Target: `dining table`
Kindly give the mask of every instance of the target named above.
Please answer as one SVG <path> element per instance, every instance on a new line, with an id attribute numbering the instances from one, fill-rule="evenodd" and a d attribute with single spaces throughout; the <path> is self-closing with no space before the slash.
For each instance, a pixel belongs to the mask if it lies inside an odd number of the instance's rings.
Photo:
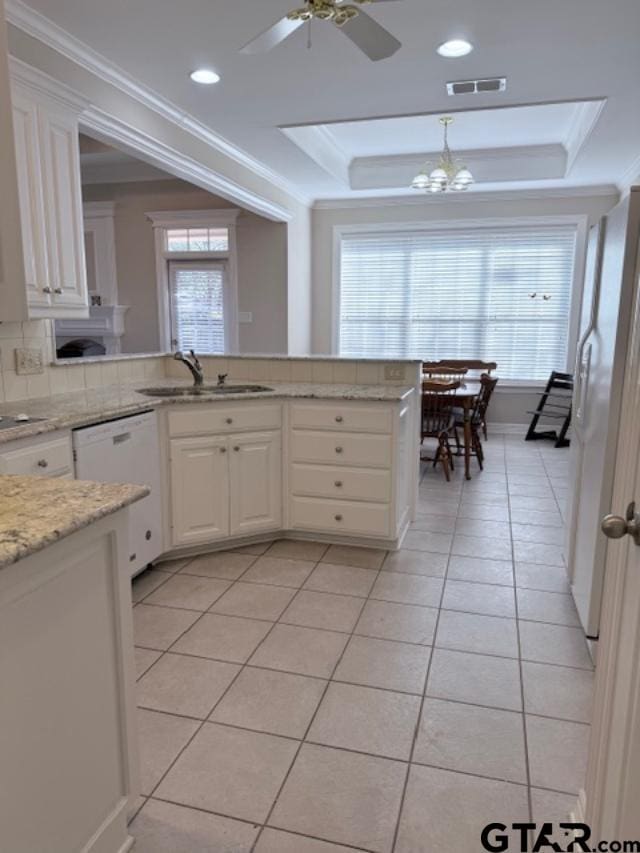
<path id="1" fill-rule="evenodd" d="M 480 376 L 464 376 L 454 378 L 461 383 L 456 390 L 454 399 L 447 393 L 447 401 L 452 402 L 455 407 L 462 409 L 463 413 L 463 435 L 465 479 L 471 480 L 470 465 L 472 453 L 472 439 L 471 420 L 476 399 L 480 391 L 481 385 Z M 432 382 L 437 382 L 439 377 L 423 375 L 423 379 Z M 445 380 L 441 377 L 444 385 Z M 448 378 L 447 383 L 452 380 Z"/>

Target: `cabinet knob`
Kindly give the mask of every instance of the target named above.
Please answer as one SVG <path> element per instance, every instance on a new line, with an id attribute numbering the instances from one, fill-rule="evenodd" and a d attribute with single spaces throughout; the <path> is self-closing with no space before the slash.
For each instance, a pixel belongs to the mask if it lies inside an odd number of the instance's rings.
<path id="1" fill-rule="evenodd" d="M 221 447 L 220 449 L 220 453 L 223 454 L 225 454 L 227 451 L 225 447 Z"/>
<path id="2" fill-rule="evenodd" d="M 338 480 L 334 482 L 335 487 L 340 488 L 343 486 L 343 482 L 339 480 Z"/>
<path id="3" fill-rule="evenodd" d="M 337 454 L 341 454 L 343 452 L 343 448 L 341 446 L 337 446 L 335 449 L 335 451 Z"/>
<path id="4" fill-rule="evenodd" d="M 236 452 L 239 452 L 240 448 L 239 446 L 234 446 L 233 450 Z"/>
<path id="5" fill-rule="evenodd" d="M 337 522 L 341 522 L 343 520 L 343 516 L 340 514 L 336 514 L 334 517 L 334 518 Z"/>
<path id="6" fill-rule="evenodd" d="M 343 422 L 343 418 L 341 415 L 337 415 L 334 420 L 338 423 L 342 423 Z"/>
<path id="7" fill-rule="evenodd" d="M 50 287 L 46 286 L 42 288 L 42 292 L 46 294 L 50 294 L 52 291 Z"/>
<path id="8" fill-rule="evenodd" d="M 55 288 L 54 291 L 55 294 L 62 294 L 63 292 L 62 288 Z"/>
<path id="9" fill-rule="evenodd" d="M 37 466 L 41 468 L 47 468 L 49 464 L 47 460 L 43 458 L 37 461 Z"/>
<path id="10" fill-rule="evenodd" d="M 147 530 L 145 534 L 145 539 L 148 541 L 152 538 L 152 534 L 151 530 Z"/>
<path id="11" fill-rule="evenodd" d="M 226 423 L 230 425 L 233 423 L 233 419 L 229 417 L 230 418 L 226 418 Z"/>

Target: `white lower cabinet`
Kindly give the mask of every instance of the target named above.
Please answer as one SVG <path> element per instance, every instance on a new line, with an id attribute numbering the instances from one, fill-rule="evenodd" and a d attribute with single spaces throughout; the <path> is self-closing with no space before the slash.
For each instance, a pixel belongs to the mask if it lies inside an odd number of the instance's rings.
<path id="1" fill-rule="evenodd" d="M 247 535 L 265 530 L 278 529 L 281 525 L 281 441 L 279 432 L 255 434 L 172 439 L 170 455 L 171 479 L 171 498 L 173 533 L 173 546 L 187 546 L 210 542 L 231 536 Z"/>
<path id="2" fill-rule="evenodd" d="M 6 474 L 28 476 L 42 476 L 58 478 L 73 479 L 73 461 L 71 437 L 69 432 L 64 433 L 24 439 L 8 443 L 0 454 L 0 474 Z"/>
<path id="3" fill-rule="evenodd" d="M 216 540 L 229 535 L 229 472 L 227 458 L 227 437 L 203 437 L 198 438 L 172 439 L 170 453 L 171 483 L 172 537 L 173 546 L 188 546 Z"/>
<path id="4" fill-rule="evenodd" d="M 247 434 L 229 438 L 230 453 L 229 458 L 230 527 L 230 535 L 241 535 L 260 531 L 280 528 L 282 524 L 281 445 L 280 433 L 271 432 L 262 434 Z"/>
<path id="5" fill-rule="evenodd" d="M 415 482 L 413 467 L 418 465 L 417 442 L 410 441 L 411 403 L 319 400 L 278 403 L 272 401 L 181 406 L 167 410 L 166 423 L 170 446 L 170 511 L 173 547 L 177 549 L 243 539 L 261 533 L 288 531 L 293 535 L 321 535 L 341 541 L 394 543 L 400 540 L 409 521 L 411 506 L 410 482 Z"/>

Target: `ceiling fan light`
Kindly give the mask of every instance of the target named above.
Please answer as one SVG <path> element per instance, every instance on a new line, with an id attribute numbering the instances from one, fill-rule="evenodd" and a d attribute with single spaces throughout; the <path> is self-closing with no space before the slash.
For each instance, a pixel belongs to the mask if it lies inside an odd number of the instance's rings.
<path id="1" fill-rule="evenodd" d="M 437 167 L 431 172 L 429 177 L 432 182 L 443 183 L 447 182 L 447 174 L 442 167 Z"/>
<path id="2" fill-rule="evenodd" d="M 433 183 L 429 186 L 429 191 L 432 193 L 444 192 L 444 185 L 442 184 L 437 183 Z"/>

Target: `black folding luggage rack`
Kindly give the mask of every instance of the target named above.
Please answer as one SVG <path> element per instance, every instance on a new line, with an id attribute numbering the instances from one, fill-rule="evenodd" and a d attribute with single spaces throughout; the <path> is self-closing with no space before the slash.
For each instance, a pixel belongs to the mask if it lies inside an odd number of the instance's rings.
<path id="1" fill-rule="evenodd" d="M 541 396 L 536 410 L 526 412 L 533 415 L 525 440 L 529 441 L 541 439 L 554 440 L 556 448 L 567 447 L 571 442 L 566 437 L 571 421 L 573 382 L 572 374 L 553 371 Z M 563 421 L 559 434 L 555 429 L 541 430 L 535 430 L 541 417 Z"/>

